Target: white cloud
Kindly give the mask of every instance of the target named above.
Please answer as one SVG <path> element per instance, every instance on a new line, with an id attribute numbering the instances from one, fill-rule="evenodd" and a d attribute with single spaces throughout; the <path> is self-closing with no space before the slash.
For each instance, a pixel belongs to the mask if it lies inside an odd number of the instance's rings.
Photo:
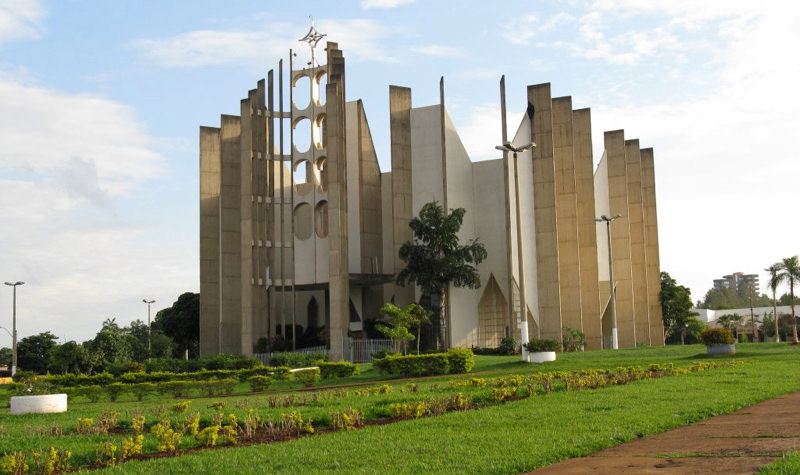
<path id="1" fill-rule="evenodd" d="M 90 95 L 69 95 L 6 77 L 0 77 L 0 143 L 4 144 L 0 152 L 0 171 L 26 171 L 39 177 L 66 176 L 75 170 L 76 162 L 93 168 L 99 186 L 111 195 L 122 195 L 131 192 L 137 183 L 163 173 L 161 166 L 163 158 L 152 149 L 150 140 L 135 117 L 131 107 Z"/>
<path id="2" fill-rule="evenodd" d="M 424 46 L 412 48 L 412 51 L 419 54 L 431 56 L 450 57 L 461 57 L 465 55 L 462 49 L 456 47 L 444 45 L 427 45 Z"/>
<path id="3" fill-rule="evenodd" d="M 46 10 L 39 0 L 0 0 L 0 44 L 18 40 L 38 38 L 43 30 L 42 20 L 46 15 Z"/>
<path id="4" fill-rule="evenodd" d="M 370 9 L 374 8 L 387 9 L 395 8 L 400 6 L 409 4 L 414 3 L 415 0 L 362 0 L 362 7 L 365 9 Z"/>
<path id="5" fill-rule="evenodd" d="M 144 59 L 162 67 L 199 67 L 233 63 L 270 63 L 279 58 L 287 56 L 290 49 L 297 53 L 296 61 L 303 63 L 311 59 L 308 45 L 298 42 L 296 26 L 274 22 L 262 30 L 197 30 L 169 38 L 157 39 L 139 39 L 130 45 L 140 52 Z M 325 63 L 325 40 L 334 38 L 340 47 L 347 50 L 349 61 L 368 61 L 395 62 L 396 58 L 386 52 L 390 49 L 383 46 L 383 40 L 398 33 L 399 29 L 382 25 L 371 20 L 361 19 L 316 21 L 316 30 L 327 35 L 317 46 L 316 53 L 319 63 Z"/>
<path id="6" fill-rule="evenodd" d="M 27 284 L 20 291 L 20 335 L 24 336 L 50 330 L 58 335 L 81 340 L 96 332 L 103 318 L 114 316 L 132 289 L 177 292 L 176 283 L 192 282 L 193 260 L 186 260 L 182 250 L 158 245 L 179 232 L 159 231 L 157 223 L 148 215 L 144 187 L 149 181 L 165 175 L 164 157 L 155 149 L 156 142 L 147 135 L 128 106 L 90 95 L 73 95 L 48 89 L 6 76 L 0 78 L 0 200 L 0 246 L 7 257 L 2 268 L 7 278 L 24 280 Z M 153 268 L 153 282 L 139 282 L 143 264 Z M 159 265 L 173 265 L 182 258 L 185 265 L 180 271 L 158 271 Z"/>

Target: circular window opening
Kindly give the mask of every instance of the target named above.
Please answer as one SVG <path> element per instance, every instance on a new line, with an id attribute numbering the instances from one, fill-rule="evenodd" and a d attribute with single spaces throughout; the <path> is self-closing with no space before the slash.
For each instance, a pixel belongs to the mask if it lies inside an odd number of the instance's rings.
<path id="1" fill-rule="evenodd" d="M 312 171 L 310 164 L 308 160 L 300 160 L 294 165 L 293 172 L 293 180 L 295 185 L 295 189 L 297 193 L 302 195 L 307 193 L 311 189 L 312 183 L 311 175 Z"/>
<path id="2" fill-rule="evenodd" d="M 293 125 L 294 134 L 293 135 L 293 145 L 297 153 L 305 153 L 310 149 L 312 137 L 311 122 L 308 118 L 302 117 L 297 119 Z"/>
<path id="3" fill-rule="evenodd" d="M 294 208 L 294 229 L 296 238 L 303 241 L 309 239 L 312 233 L 312 209 L 310 204 L 306 203 L 301 203 Z"/>
<path id="4" fill-rule="evenodd" d="M 314 83 L 313 100 L 317 106 L 321 106 L 325 104 L 326 100 L 326 71 L 320 71 L 315 75 L 313 83 Z"/>
<path id="5" fill-rule="evenodd" d="M 302 110 L 309 106 L 311 99 L 311 87 L 312 82 L 308 76 L 303 75 L 295 78 L 292 91 L 292 97 L 295 109 Z"/>
<path id="6" fill-rule="evenodd" d="M 323 238 L 327 237 L 328 231 L 328 201 L 320 201 L 315 208 L 315 230 L 318 237 Z"/>
<path id="7" fill-rule="evenodd" d="M 315 118 L 313 132 L 313 137 L 314 145 L 317 150 L 322 150 L 326 145 L 327 140 L 326 131 L 326 115 L 324 114 L 320 114 Z"/>
<path id="8" fill-rule="evenodd" d="M 315 165 L 315 174 L 317 178 L 317 183 L 318 187 L 321 192 L 325 192 L 327 189 L 327 157 L 321 157 L 316 160 Z"/>

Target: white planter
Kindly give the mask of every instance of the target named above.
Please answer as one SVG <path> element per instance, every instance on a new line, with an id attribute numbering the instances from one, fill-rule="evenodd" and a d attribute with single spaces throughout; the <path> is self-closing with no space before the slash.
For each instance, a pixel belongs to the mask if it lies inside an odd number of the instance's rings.
<path id="1" fill-rule="evenodd" d="M 707 355 L 733 355 L 736 353 L 735 348 L 735 344 L 730 344 L 728 345 L 717 345 L 707 346 Z"/>
<path id="2" fill-rule="evenodd" d="M 14 396 L 10 398 L 10 410 L 11 414 L 42 413 L 57 413 L 67 411 L 67 394 L 50 394 L 48 395 Z"/>
<path id="3" fill-rule="evenodd" d="M 528 361 L 532 363 L 540 363 L 552 361 L 556 360 L 556 351 L 549 351 L 547 352 L 532 352 L 528 354 Z"/>

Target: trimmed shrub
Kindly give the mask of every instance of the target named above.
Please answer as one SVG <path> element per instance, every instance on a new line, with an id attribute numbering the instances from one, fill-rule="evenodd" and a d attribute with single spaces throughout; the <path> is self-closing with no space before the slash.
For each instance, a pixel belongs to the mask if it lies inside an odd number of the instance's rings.
<path id="1" fill-rule="evenodd" d="M 157 391 L 157 385 L 153 383 L 149 382 L 144 382 L 140 383 L 137 383 L 130 385 L 130 392 L 135 396 L 138 401 L 142 401 L 142 400 L 146 395 L 154 393 Z"/>
<path id="2" fill-rule="evenodd" d="M 310 387 L 320 380 L 320 368 L 309 368 L 293 372 L 296 380 L 300 380 L 305 387 Z"/>
<path id="3" fill-rule="evenodd" d="M 725 328 L 709 328 L 702 331 L 701 338 L 702 343 L 707 346 L 724 345 L 733 344 L 735 341 L 730 331 Z"/>
<path id="4" fill-rule="evenodd" d="M 505 337 L 501 341 L 501 343 L 498 349 L 501 355 L 512 355 L 516 353 L 516 342 L 513 337 Z"/>
<path id="5" fill-rule="evenodd" d="M 272 381 L 272 379 L 268 376 L 259 375 L 255 375 L 250 377 L 246 380 L 250 386 L 252 391 L 256 392 L 260 391 L 264 391 L 268 389 Z"/>
<path id="6" fill-rule="evenodd" d="M 388 356 L 384 358 L 373 360 L 373 367 L 383 374 L 397 375 L 406 377 L 413 376 L 422 376 L 447 374 L 449 369 L 448 355 L 444 353 L 433 353 L 435 354 L 398 356 Z"/>
<path id="7" fill-rule="evenodd" d="M 111 402 L 116 402 L 120 395 L 128 391 L 130 386 L 122 383 L 117 382 L 106 385 L 104 388 L 104 391 L 108 397 Z"/>
<path id="8" fill-rule="evenodd" d="M 321 374 L 322 379 L 328 379 L 336 377 L 346 377 L 358 374 L 358 366 L 352 363 L 346 362 L 320 362 L 318 364 Z"/>
<path id="9" fill-rule="evenodd" d="M 450 349 L 447 353 L 449 368 L 449 373 L 468 373 L 474 366 L 475 362 L 473 352 L 469 349 Z"/>

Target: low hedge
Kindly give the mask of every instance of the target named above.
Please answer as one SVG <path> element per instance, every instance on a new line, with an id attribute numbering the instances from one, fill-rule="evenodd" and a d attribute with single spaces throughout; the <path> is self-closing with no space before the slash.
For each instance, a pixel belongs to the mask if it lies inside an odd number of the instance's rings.
<path id="1" fill-rule="evenodd" d="M 254 376 L 267 376 L 277 380 L 288 380 L 290 376 L 290 367 L 280 367 L 257 366 L 257 367 L 234 370 L 225 369 L 211 370 L 204 370 L 188 373 L 155 372 L 147 373 L 143 372 L 125 373 L 116 378 L 109 373 L 102 373 L 94 375 L 76 375 L 72 374 L 40 376 L 35 378 L 37 382 L 46 383 L 59 387 L 105 386 L 116 383 L 120 383 L 129 385 L 147 383 L 162 383 L 174 381 L 195 381 L 200 382 L 233 379 L 243 382 Z"/>
<path id="2" fill-rule="evenodd" d="M 406 377 L 419 376 L 440 375 L 452 373 L 464 373 L 470 371 L 474 365 L 474 355 L 470 349 L 452 349 L 445 353 L 436 353 L 420 355 L 408 355 L 404 356 L 390 355 L 384 358 L 374 359 L 372 364 L 380 373 Z"/>
<path id="3" fill-rule="evenodd" d="M 347 377 L 358 374 L 358 366 L 352 363 L 346 362 L 319 362 L 317 365 L 320 369 L 322 379 L 330 379 L 336 377 Z"/>

